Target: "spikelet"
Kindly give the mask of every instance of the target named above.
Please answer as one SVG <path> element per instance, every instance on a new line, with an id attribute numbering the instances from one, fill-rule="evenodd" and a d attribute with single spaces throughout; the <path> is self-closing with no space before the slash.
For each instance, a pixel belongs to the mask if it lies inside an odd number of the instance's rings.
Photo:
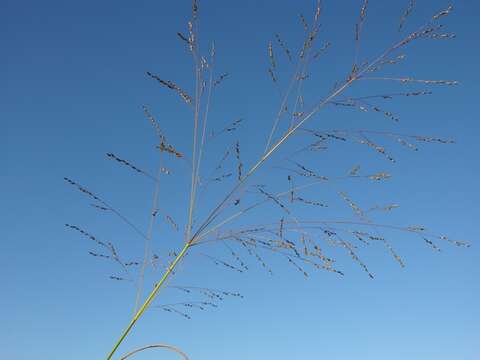
<path id="1" fill-rule="evenodd" d="M 431 34 L 427 36 L 430 38 L 436 40 L 448 40 L 456 38 L 456 34 L 450 33 L 443 33 L 441 34 Z"/>
<path id="2" fill-rule="evenodd" d="M 229 269 L 234 270 L 238 272 L 242 273 L 245 271 L 241 269 L 224 261 L 214 257 L 205 254 L 201 254 L 205 257 L 206 257 L 212 261 L 213 261 L 214 264 L 217 265 L 223 266 Z"/>
<path id="3" fill-rule="evenodd" d="M 236 131 L 241 123 L 242 123 L 243 119 L 244 118 L 239 118 L 235 120 L 222 130 L 218 135 L 219 135 L 225 132 L 231 132 Z"/>
<path id="4" fill-rule="evenodd" d="M 182 158 L 183 156 L 183 154 L 175 149 L 173 146 L 164 142 L 161 142 L 160 145 L 156 146 L 161 152 L 166 152 L 170 154 L 174 155 L 178 158 Z"/>
<path id="5" fill-rule="evenodd" d="M 223 168 L 223 164 L 230 154 L 230 150 L 226 150 L 226 151 L 218 164 L 215 169 L 215 170 L 219 170 Z"/>
<path id="6" fill-rule="evenodd" d="M 248 266 L 245 263 L 240 257 L 227 243 L 223 242 L 223 243 L 228 249 L 233 258 L 234 258 L 243 270 L 247 271 L 248 270 Z"/>
<path id="7" fill-rule="evenodd" d="M 365 216 L 363 210 L 351 200 L 345 192 L 339 192 L 340 196 L 346 201 L 355 213 L 356 214 L 361 218 L 365 218 Z"/>
<path id="8" fill-rule="evenodd" d="M 161 142 L 164 138 L 160 127 L 157 121 L 154 116 L 153 116 L 145 105 L 142 106 L 145 115 L 146 117 L 152 125 L 153 126 L 157 136 L 158 136 L 160 140 Z"/>
<path id="9" fill-rule="evenodd" d="M 304 166 L 303 165 L 296 162 L 293 162 L 298 168 L 302 170 L 303 171 L 296 171 L 296 173 L 302 176 L 307 177 L 313 177 L 318 179 L 321 180 L 327 181 L 329 179 L 325 176 L 319 175 Z"/>
<path id="10" fill-rule="evenodd" d="M 279 222 L 279 228 L 278 235 L 280 239 L 283 239 L 284 233 L 283 231 L 284 227 L 284 218 L 282 217 Z"/>
<path id="11" fill-rule="evenodd" d="M 432 249 L 438 252 L 442 251 L 441 250 L 434 242 L 429 239 L 425 237 L 422 237 L 422 238 L 425 242 L 426 243 L 431 247 L 432 247 Z"/>
<path id="12" fill-rule="evenodd" d="M 316 26 L 315 28 L 311 30 L 307 38 L 304 43 L 299 55 L 300 59 L 302 59 L 304 58 L 307 51 L 308 50 L 311 48 L 315 40 L 318 33 L 318 29 Z"/>
<path id="13" fill-rule="evenodd" d="M 353 260 L 359 264 L 372 280 L 374 277 L 367 267 L 360 259 L 353 250 L 351 245 L 346 242 L 342 240 L 341 242 L 342 244 L 348 251 Z"/>
<path id="14" fill-rule="evenodd" d="M 95 204 L 91 204 L 89 205 L 99 210 L 106 211 L 110 211 L 111 209 L 104 206 L 102 206 Z"/>
<path id="15" fill-rule="evenodd" d="M 225 73 L 221 74 L 214 82 L 213 85 L 214 87 L 217 86 L 225 79 L 229 76 L 229 73 Z"/>
<path id="16" fill-rule="evenodd" d="M 187 319 L 191 319 L 191 317 L 187 314 L 174 308 L 171 306 L 164 306 L 162 307 L 161 307 L 164 311 L 174 313 L 179 315 Z"/>
<path id="17" fill-rule="evenodd" d="M 377 240 L 382 241 L 389 251 L 394 258 L 400 265 L 402 268 L 406 266 L 405 265 L 403 261 L 390 244 L 385 238 L 381 237 L 368 236 L 372 240 Z"/>
<path id="18" fill-rule="evenodd" d="M 389 174 L 384 172 L 381 172 L 368 176 L 369 179 L 377 181 L 389 179 L 392 176 Z"/>
<path id="19" fill-rule="evenodd" d="M 415 5 L 415 0 L 410 0 L 407 7 L 405 11 L 402 15 L 400 19 L 398 30 L 400 32 L 403 28 L 404 25 L 408 17 L 409 17 L 412 12 Z"/>
<path id="20" fill-rule="evenodd" d="M 400 144 L 414 151 L 418 151 L 418 147 L 417 147 L 414 145 L 401 138 L 398 137 L 397 140 Z"/>
<path id="21" fill-rule="evenodd" d="M 321 0 L 317 0 L 315 13 L 314 18 L 314 22 L 317 23 L 320 17 L 321 11 Z"/>
<path id="22" fill-rule="evenodd" d="M 373 211 L 390 211 L 399 207 L 399 205 L 397 204 L 390 204 L 383 206 L 379 206 L 377 205 L 369 209 L 368 212 Z"/>
<path id="23" fill-rule="evenodd" d="M 223 180 L 232 176 L 232 173 L 227 173 L 223 174 L 219 176 L 212 179 L 212 181 L 216 181 L 219 182 Z"/>
<path id="24" fill-rule="evenodd" d="M 157 81 L 161 84 L 170 89 L 176 91 L 185 102 L 190 105 L 192 102 L 192 98 L 176 84 L 170 81 L 161 79 L 160 77 L 147 71 L 146 74 L 153 79 Z"/>
<path id="25" fill-rule="evenodd" d="M 292 257 L 286 256 L 289 262 L 290 263 L 299 271 L 306 277 L 308 277 L 309 276 L 307 272 L 295 262 L 290 258 Z"/>
<path id="26" fill-rule="evenodd" d="M 116 156 L 116 155 L 112 153 L 108 153 L 106 154 L 108 158 L 113 160 L 119 163 L 128 167 L 136 172 L 144 175 L 151 179 L 156 180 L 156 178 L 149 174 L 145 171 L 140 169 L 129 162 Z"/>
<path id="27" fill-rule="evenodd" d="M 359 140 L 358 139 L 359 143 L 364 144 L 372 148 L 379 153 L 385 156 L 390 162 L 394 163 L 396 162 L 394 158 L 387 154 L 384 148 L 376 144 L 369 140 L 364 137 L 364 138 Z"/>
<path id="28" fill-rule="evenodd" d="M 177 32 L 177 36 L 183 41 L 186 42 L 189 46 L 190 44 L 190 42 L 188 38 L 180 32 Z"/>
<path id="29" fill-rule="evenodd" d="M 275 37 L 280 47 L 282 48 L 290 62 L 293 62 L 292 56 L 290 51 L 283 41 L 278 33 L 277 34 L 276 32 Z"/>
<path id="30" fill-rule="evenodd" d="M 315 201 L 309 200 L 299 197 L 295 197 L 294 200 L 297 201 L 310 205 L 324 207 L 329 207 L 326 204 Z"/>
<path id="31" fill-rule="evenodd" d="M 268 72 L 273 82 L 276 83 L 277 81 L 277 79 L 274 72 L 271 68 L 268 68 Z"/>
<path id="32" fill-rule="evenodd" d="M 300 21 L 305 31 L 308 31 L 309 27 L 307 22 L 305 18 L 302 14 L 299 14 Z"/>
<path id="33" fill-rule="evenodd" d="M 438 138 L 433 137 L 419 136 L 414 136 L 415 140 L 423 142 L 437 142 L 443 144 L 452 144 L 456 142 L 454 140 Z"/>
<path id="34" fill-rule="evenodd" d="M 173 219 L 172 217 L 167 214 L 166 216 L 165 214 L 165 218 L 168 223 L 176 230 L 174 231 L 178 231 L 179 229 L 178 225 L 176 223 Z"/>
<path id="35" fill-rule="evenodd" d="M 125 266 L 128 267 L 132 266 L 136 266 L 140 265 L 140 263 L 136 261 L 132 261 L 124 263 Z"/>
<path id="36" fill-rule="evenodd" d="M 293 181 L 293 177 L 290 175 L 287 176 L 288 183 L 289 181 L 290 187 L 289 198 L 290 202 L 293 202 L 294 200 L 295 195 Z"/>
<path id="37" fill-rule="evenodd" d="M 97 239 L 97 238 L 86 231 L 75 225 L 67 224 L 65 224 L 66 227 L 77 231 L 83 235 L 96 243 L 101 246 L 108 248 L 107 244 Z"/>
<path id="38" fill-rule="evenodd" d="M 441 11 L 432 17 L 432 20 L 437 20 L 441 18 L 442 17 L 449 15 L 452 10 L 453 10 L 453 6 L 451 5 L 450 4 L 447 8 L 447 9 Z"/>
<path id="39" fill-rule="evenodd" d="M 110 276 L 109 275 L 109 279 L 117 281 L 124 281 L 127 279 L 117 276 L 112 276 L 114 275 Z"/>
<path id="40" fill-rule="evenodd" d="M 288 214 L 290 214 L 290 212 L 288 208 L 275 196 L 269 193 L 263 189 L 259 186 L 257 186 L 257 189 L 264 195 L 269 199 L 273 201 L 276 204 L 284 211 Z"/>
<path id="41" fill-rule="evenodd" d="M 325 42 L 323 46 L 318 50 L 316 52 L 313 56 L 313 59 L 316 59 L 320 57 L 331 45 L 331 43 L 327 41 L 328 42 Z"/>
<path id="42" fill-rule="evenodd" d="M 98 253 L 92 252 L 94 251 L 89 251 L 88 254 L 94 257 L 98 257 L 101 258 L 110 259 L 110 256 Z"/>
<path id="43" fill-rule="evenodd" d="M 443 235 L 436 237 L 441 240 L 446 241 L 454 245 L 461 247 L 470 247 L 470 244 L 467 242 L 455 240 L 453 240 L 446 236 Z"/>
<path id="44" fill-rule="evenodd" d="M 88 190 L 74 181 L 66 177 L 64 177 L 64 180 L 71 185 L 76 187 L 79 191 L 85 194 L 93 199 L 102 203 L 103 205 L 103 201 L 98 197 Z"/>
<path id="45" fill-rule="evenodd" d="M 235 145 L 235 154 L 237 161 L 237 175 L 238 181 L 241 181 L 242 178 L 243 164 L 241 161 L 240 154 L 240 148 L 239 141 L 237 141 Z"/>
<path id="46" fill-rule="evenodd" d="M 194 20 L 197 19 L 198 15 L 198 4 L 197 0 L 192 0 L 192 17 Z"/>
<path id="47" fill-rule="evenodd" d="M 361 166 L 360 165 L 356 165 L 350 170 L 349 175 L 350 176 L 358 176 L 358 172 L 359 172 Z"/>
<path id="48" fill-rule="evenodd" d="M 269 272 L 269 274 L 273 275 L 273 274 L 272 270 L 268 267 L 264 260 L 258 255 L 259 254 L 252 249 L 251 248 L 251 244 L 247 242 L 240 239 L 238 239 L 241 243 L 246 249 L 249 254 L 250 255 L 256 258 L 256 259 L 262 266 L 265 270 Z M 256 246 L 256 241 L 254 241 L 254 245 L 252 246 Z"/>
<path id="49" fill-rule="evenodd" d="M 270 62 L 272 71 L 276 69 L 276 63 L 273 51 L 273 46 L 271 40 L 268 44 L 268 55 Z"/>
<path id="50" fill-rule="evenodd" d="M 354 230 L 356 231 L 351 231 L 351 232 L 356 238 L 358 240 L 363 243 L 367 245 L 370 245 L 370 243 L 364 238 L 369 236 L 369 234 L 362 232 L 358 231 Z"/>

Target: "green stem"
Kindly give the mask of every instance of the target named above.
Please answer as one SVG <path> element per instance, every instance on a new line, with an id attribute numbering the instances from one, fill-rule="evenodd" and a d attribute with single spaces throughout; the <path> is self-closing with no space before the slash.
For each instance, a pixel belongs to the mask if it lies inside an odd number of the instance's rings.
<path id="1" fill-rule="evenodd" d="M 160 280 L 155 286 L 143 304 L 140 308 L 135 314 L 131 321 L 127 327 L 123 332 L 119 339 L 105 360 L 111 360 L 114 354 L 123 341 L 129 333 L 137 321 L 143 314 L 147 308 L 148 308 L 160 289 L 172 272 L 178 263 L 185 255 L 188 249 L 191 245 L 193 241 L 188 241 L 185 245 L 175 259 L 170 265 L 165 272 Z"/>

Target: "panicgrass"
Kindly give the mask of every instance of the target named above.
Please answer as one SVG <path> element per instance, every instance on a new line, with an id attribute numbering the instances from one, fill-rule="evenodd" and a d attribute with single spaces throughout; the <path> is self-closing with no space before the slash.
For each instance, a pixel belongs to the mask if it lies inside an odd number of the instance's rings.
<path id="1" fill-rule="evenodd" d="M 245 143 L 236 138 L 223 153 L 210 154 L 209 145 L 229 134 L 234 135 L 244 120 L 240 117 L 221 125 L 217 132 L 210 120 L 211 104 L 218 86 L 229 77 L 229 73 L 216 72 L 216 50 L 213 42 L 207 57 L 202 56 L 198 33 L 199 4 L 193 0 L 191 18 L 187 25 L 188 36 L 177 31 L 178 38 L 188 46 L 193 59 L 194 90 L 191 97 L 182 87 L 151 72 L 145 73 L 165 88 L 177 94 L 193 113 L 191 150 L 179 150 L 167 140 L 163 128 L 147 107 L 143 105 L 143 110 L 155 133 L 158 164 L 156 172 L 145 170 L 109 152 L 107 158 L 153 181 L 154 185 L 146 233 L 107 202 L 74 180 L 65 177 L 66 182 L 94 201 L 91 206 L 104 213 L 112 212 L 134 230 L 144 242 L 142 259 L 125 261 L 111 242 L 102 241 L 76 225 L 65 225 L 94 242 L 99 249 L 88 253 L 93 257 L 113 261 L 122 272 L 122 276 L 110 275 L 113 280 L 129 280 L 136 288 L 134 315 L 106 358 L 111 359 L 137 322 L 150 306 L 191 320 L 190 310 L 214 308 L 226 297 L 242 297 L 239 293 L 192 286 L 181 286 L 169 283 L 186 255 L 197 255 L 219 267 L 241 273 L 251 270 L 247 259 L 252 260 L 268 273 L 274 273 L 267 261 L 269 254 L 277 255 L 305 277 L 309 276 L 309 269 L 322 270 L 341 276 L 345 273 L 337 268 L 336 259 L 328 253 L 333 248 L 349 256 L 370 278 L 374 277 L 359 252 L 380 243 L 402 268 L 406 265 L 390 240 L 379 232 L 388 230 L 413 235 L 437 252 L 441 249 L 436 243 L 442 241 L 458 246 L 468 246 L 467 243 L 429 232 L 422 226 L 401 226 L 375 222 L 370 217 L 378 213 L 389 214 L 400 205 L 388 202 L 362 207 L 347 191 L 340 189 L 342 182 L 362 180 L 378 183 L 392 178 L 388 171 L 364 171 L 362 165 L 357 164 L 338 175 L 325 173 L 328 169 L 317 169 L 297 158 L 306 152 L 317 154 L 334 145 L 358 145 L 372 150 L 393 165 L 396 161 L 388 147 L 393 143 L 415 152 L 424 143 L 449 144 L 453 141 L 436 137 L 373 129 L 341 129 L 307 128 L 307 123 L 324 108 L 348 109 L 382 116 L 390 125 L 399 126 L 400 117 L 383 104 L 397 98 L 419 98 L 433 94 L 429 88 L 351 96 L 346 93 L 354 83 L 360 85 L 366 81 L 382 81 L 388 86 L 392 83 L 426 87 L 458 85 L 456 80 L 424 79 L 407 76 L 386 75 L 381 72 L 407 60 L 403 52 L 410 43 L 423 39 L 452 39 L 455 34 L 443 33 L 444 25 L 437 23 L 453 11 L 451 6 L 433 15 L 424 25 L 402 37 L 370 60 L 359 62 L 361 44 L 368 15 L 369 2 L 365 0 L 360 4 L 354 35 L 354 57 L 352 66 L 327 94 L 312 102 L 306 101 L 304 84 L 310 81 L 311 62 L 328 53 L 331 43 L 327 41 L 317 46 L 322 10 L 318 0 L 310 20 L 300 14 L 300 22 L 304 30 L 304 38 L 297 51 L 291 50 L 277 32 L 267 46 L 268 74 L 281 95 L 264 150 L 255 160 L 246 159 Z M 162 176 L 173 175 L 166 163 L 189 157 L 190 179 L 189 201 L 185 208 L 185 220 L 170 215 L 169 205 L 160 201 Z M 304 144 L 281 164 L 273 168 L 282 171 L 274 184 L 250 184 L 251 180 L 286 142 L 294 136 Z M 344 206 L 350 209 L 356 219 L 324 219 L 322 212 L 330 209 L 330 203 L 308 193 L 309 189 L 326 185 L 334 188 Z M 180 248 L 166 252 L 165 256 L 158 256 L 153 240 L 155 225 L 159 213 L 173 232 L 171 236 L 179 237 L 182 226 L 184 237 Z M 160 288 L 176 290 L 188 295 L 200 296 L 204 299 L 153 305 Z M 279 221 L 254 223 L 236 228 L 234 222 L 265 206 Z M 199 197 L 216 190 L 219 184 L 228 189 L 213 208 L 208 211 L 197 205 Z M 144 296 L 146 272 L 162 268 L 163 274 L 157 277 L 149 294 Z M 171 345 L 155 344 L 134 350 L 120 359 L 125 359 L 146 349 L 163 348 L 171 350 L 188 359 L 183 352 Z M 410 1 L 400 19 L 398 31 L 404 31 L 416 1 Z M 293 69 L 284 91 L 280 90 L 283 83 L 283 55 Z M 299 218 L 297 213 L 304 206 L 320 216 L 314 220 Z M 204 160 L 207 156 L 215 158 L 218 164 L 201 180 L 205 171 Z M 220 244 L 223 252 L 219 254 L 208 251 L 207 245 Z M 284 183 L 286 187 L 280 191 L 272 190 Z M 136 277 L 130 273 L 139 265 Z"/>

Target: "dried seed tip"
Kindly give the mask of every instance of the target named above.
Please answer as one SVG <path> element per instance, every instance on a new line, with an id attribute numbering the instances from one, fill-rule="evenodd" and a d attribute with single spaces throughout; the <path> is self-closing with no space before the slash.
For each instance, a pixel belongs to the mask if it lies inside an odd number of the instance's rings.
<path id="1" fill-rule="evenodd" d="M 157 81 L 161 84 L 170 89 L 176 91 L 185 102 L 190 105 L 192 102 L 192 98 L 176 84 L 170 81 L 161 79 L 160 77 L 147 71 L 146 74 L 153 79 Z"/>
<path id="2" fill-rule="evenodd" d="M 437 20 L 441 18 L 441 17 L 448 16 L 453 9 L 453 6 L 451 5 L 450 4 L 447 8 L 447 9 L 441 11 L 432 17 L 432 20 Z"/>

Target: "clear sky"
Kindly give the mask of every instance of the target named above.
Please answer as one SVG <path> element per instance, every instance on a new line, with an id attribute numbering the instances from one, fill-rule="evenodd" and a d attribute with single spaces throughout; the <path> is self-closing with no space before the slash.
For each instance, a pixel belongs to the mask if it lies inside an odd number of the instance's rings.
<path id="1" fill-rule="evenodd" d="M 169 286 L 186 285 L 240 292 L 245 298 L 226 298 L 217 309 L 187 311 L 192 320 L 153 307 L 146 313 L 118 353 L 158 341 L 180 347 L 194 360 L 226 359 L 233 360 L 259 359 L 480 360 L 479 263 L 479 153 L 478 137 L 479 31 L 477 23 L 480 5 L 477 1 L 457 0 L 452 13 L 443 22 L 456 39 L 420 41 L 405 49 L 406 58 L 398 65 L 386 69 L 381 76 L 410 76 L 422 79 L 456 79 L 460 86 L 401 85 L 394 82 L 359 81 L 345 96 L 361 96 L 429 89 L 432 95 L 377 102 L 400 118 L 398 124 L 380 114 L 331 106 L 315 115 L 308 124 L 309 129 L 371 129 L 455 139 L 454 145 L 420 143 L 416 152 L 399 145 L 395 138 L 372 137 L 397 159 L 395 165 L 364 145 L 329 141 L 329 149 L 307 154 L 293 152 L 311 139 L 305 135 L 294 138 L 248 184 L 266 184 L 265 190 L 276 193 L 288 188 L 286 167 L 294 166 L 284 158 L 300 161 L 334 180 L 300 194 L 307 199 L 328 203 L 329 207 L 299 206 L 294 215 L 302 219 L 359 220 L 337 193 L 343 190 L 364 209 L 395 202 L 401 206 L 387 214 L 371 212 L 374 222 L 405 226 L 422 225 L 432 232 L 471 242 L 472 248 L 458 248 L 438 239 L 442 252 L 435 252 L 417 235 L 380 229 L 407 265 L 402 269 L 380 242 L 366 246 L 350 237 L 374 277 L 372 281 L 346 250 L 323 242 L 322 246 L 336 258 L 344 276 L 308 268 L 308 280 L 282 257 L 261 253 L 273 271 L 273 277 L 244 251 L 249 270 L 242 274 L 214 264 L 204 253 L 236 265 L 227 248 L 219 244 L 196 248 L 184 261 Z M 63 226 L 67 223 L 76 225 L 115 245 L 126 262 L 141 259 L 143 240 L 114 216 L 91 207 L 89 199 L 64 182 L 64 176 L 74 179 L 107 201 L 146 232 L 154 183 L 105 158 L 109 151 L 154 174 L 158 163 L 154 132 L 143 114 L 142 105 L 148 105 L 171 143 L 188 155 L 191 141 L 192 113 L 179 97 L 144 74 L 149 70 L 193 93 L 193 69 L 191 57 L 176 32 L 185 32 L 190 13 L 190 1 L 2 1 L 0 15 L 2 48 L 0 102 L 1 191 L 0 220 L 2 232 L 0 255 L 4 278 L 0 300 L 0 358 L 16 360 L 34 359 L 103 359 L 131 317 L 135 293 L 131 283 L 108 279 L 119 272 L 115 264 L 88 255 L 88 251 L 99 251 L 95 244 Z M 245 119 L 237 130 L 208 143 L 201 175 L 207 178 L 227 147 L 240 140 L 241 157 L 247 169 L 262 151 L 292 66 L 276 45 L 280 89 L 273 86 L 267 71 L 269 64 L 267 45 L 277 31 L 296 55 L 305 34 L 298 16 L 301 12 L 310 23 L 314 6 L 313 1 L 229 1 L 205 0 L 200 3 L 200 40 L 206 53 L 212 39 L 217 49 L 216 74 L 230 73 L 213 95 L 209 123 L 217 132 L 236 119 Z M 304 93 L 307 106 L 327 95 L 335 79 L 345 78 L 355 57 L 354 27 L 362 1 L 325 1 L 316 50 L 328 40 L 332 45 L 310 68 L 311 77 L 305 81 Z M 189 187 L 188 162 L 163 155 L 164 165 L 173 171 L 169 176 L 162 175 L 159 206 L 162 215 L 154 227 L 154 247 L 159 253 L 182 247 Z M 397 22 L 409 1 L 371 1 L 362 32 L 359 60 L 372 59 L 400 38 Z M 236 159 L 231 156 L 227 163 L 234 176 L 201 192 L 195 217 L 197 225 L 224 192 L 235 183 Z M 405 25 L 404 36 L 450 3 L 443 1 L 425 0 L 418 3 Z M 275 204 L 256 210 L 234 226 L 278 221 L 283 213 Z M 201 294 L 189 295 L 170 287 L 161 293 L 154 305 L 201 300 Z M 361 164 L 360 174 L 385 171 L 393 176 L 382 183 L 364 179 L 343 179 L 355 164 Z M 175 355 L 161 351 L 138 355 L 138 359 L 176 359 Z M 246 188 L 244 200 L 263 198 L 252 188 Z M 181 226 L 177 233 L 164 219 L 167 213 Z M 161 274 L 149 271 L 147 289 Z M 297 176 L 298 186 L 310 180 Z"/>

